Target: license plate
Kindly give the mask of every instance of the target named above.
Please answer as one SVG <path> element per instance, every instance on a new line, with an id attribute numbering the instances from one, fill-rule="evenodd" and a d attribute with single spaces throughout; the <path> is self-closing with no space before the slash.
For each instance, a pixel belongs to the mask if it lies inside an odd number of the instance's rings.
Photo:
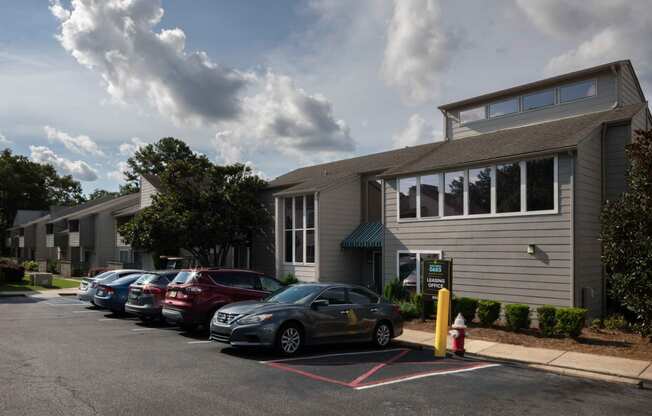
<path id="1" fill-rule="evenodd" d="M 175 298 L 177 294 L 177 291 L 173 291 L 175 290 L 167 292 L 169 293 L 169 297 L 171 298 Z"/>

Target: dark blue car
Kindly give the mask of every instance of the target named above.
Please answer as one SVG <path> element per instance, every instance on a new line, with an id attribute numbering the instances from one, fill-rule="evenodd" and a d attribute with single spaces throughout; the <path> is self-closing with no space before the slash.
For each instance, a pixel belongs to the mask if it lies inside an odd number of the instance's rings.
<path id="1" fill-rule="evenodd" d="M 140 278 L 144 273 L 137 273 L 125 276 L 113 281 L 113 282 L 98 285 L 94 300 L 95 305 L 101 308 L 110 310 L 116 313 L 123 313 L 125 310 L 125 305 L 127 301 L 130 285 Z"/>

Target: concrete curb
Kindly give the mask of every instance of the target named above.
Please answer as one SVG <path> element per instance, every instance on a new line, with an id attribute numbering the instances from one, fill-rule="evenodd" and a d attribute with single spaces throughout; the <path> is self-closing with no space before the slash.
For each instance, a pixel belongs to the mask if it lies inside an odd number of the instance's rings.
<path id="1" fill-rule="evenodd" d="M 616 382 L 635 386 L 638 388 L 644 388 L 652 386 L 652 383 L 648 380 L 637 378 L 633 378 L 611 373 L 591 371 L 568 367 L 548 364 L 540 364 L 532 363 L 515 359 L 502 359 L 484 355 L 477 353 L 466 353 L 465 357 L 476 359 L 480 359 L 501 364 L 505 364 L 533 369 L 541 371 L 545 371 L 567 376 L 578 377 L 611 382 Z M 429 345 L 416 342 L 401 340 L 394 340 L 393 343 L 424 349 L 434 350 L 434 346 Z M 447 350 L 447 357 L 459 359 L 451 351 Z"/>

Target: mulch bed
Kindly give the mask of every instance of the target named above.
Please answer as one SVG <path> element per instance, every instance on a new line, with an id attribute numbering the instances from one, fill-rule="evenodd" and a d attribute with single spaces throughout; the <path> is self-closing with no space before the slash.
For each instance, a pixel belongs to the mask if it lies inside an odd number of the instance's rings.
<path id="1" fill-rule="evenodd" d="M 649 338 L 645 338 L 635 334 L 621 331 L 597 330 L 585 328 L 577 339 L 558 337 L 550 338 L 542 337 L 536 328 L 518 332 L 507 331 L 504 327 L 495 326 L 490 328 L 480 327 L 472 323 L 467 330 L 467 338 L 476 339 L 530 347 L 555 349 L 578 352 L 652 361 L 652 343 Z M 419 320 L 405 322 L 404 327 L 408 329 L 419 330 L 430 332 L 434 332 L 434 321 L 430 320 L 423 322 Z"/>

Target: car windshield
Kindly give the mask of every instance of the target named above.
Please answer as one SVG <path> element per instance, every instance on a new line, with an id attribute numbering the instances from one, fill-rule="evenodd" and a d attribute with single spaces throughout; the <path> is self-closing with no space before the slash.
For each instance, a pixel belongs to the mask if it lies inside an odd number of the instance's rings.
<path id="1" fill-rule="evenodd" d="M 282 288 L 274 292 L 264 300 L 267 302 L 274 303 L 279 303 L 300 304 L 305 303 L 321 291 L 323 287 L 315 285 L 296 285 Z"/>
<path id="2" fill-rule="evenodd" d="M 159 276 L 160 275 L 154 274 L 144 274 L 137 280 L 136 280 L 135 284 L 142 285 L 150 283 L 156 281 Z"/>
<path id="3" fill-rule="evenodd" d="M 195 272 L 191 272 L 183 271 L 178 273 L 172 282 L 172 283 L 177 284 L 182 284 L 187 283 L 193 280 L 197 273 Z"/>

